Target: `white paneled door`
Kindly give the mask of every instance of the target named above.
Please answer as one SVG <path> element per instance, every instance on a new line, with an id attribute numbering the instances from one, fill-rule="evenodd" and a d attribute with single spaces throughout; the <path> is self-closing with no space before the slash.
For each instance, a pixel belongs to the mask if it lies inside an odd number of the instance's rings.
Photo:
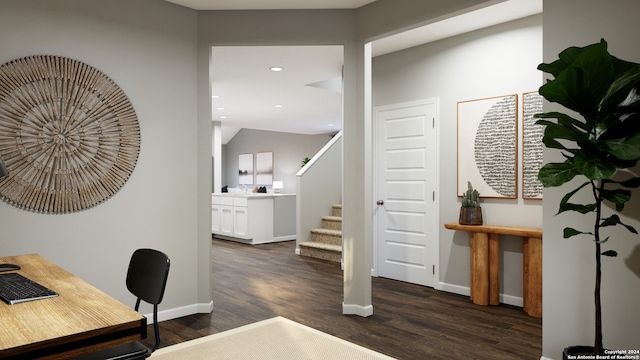
<path id="1" fill-rule="evenodd" d="M 435 270 L 437 255 L 437 218 L 436 195 L 436 132 L 437 100 L 428 100 L 417 102 L 375 108 L 376 134 L 376 186 L 377 266 L 378 276 L 434 287 L 436 279 Z"/>

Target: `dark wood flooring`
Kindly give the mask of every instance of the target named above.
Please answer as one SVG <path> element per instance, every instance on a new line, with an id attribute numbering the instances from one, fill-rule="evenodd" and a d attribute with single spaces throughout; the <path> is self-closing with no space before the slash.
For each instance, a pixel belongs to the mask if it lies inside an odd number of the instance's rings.
<path id="1" fill-rule="evenodd" d="M 343 287 L 342 274 L 339 264 L 294 255 L 295 241 L 251 246 L 213 238 L 212 254 L 212 292 L 214 307 L 212 314 L 198 314 L 159 323 L 163 347 L 274 317 L 281 316 L 398 359 L 541 359 L 541 320 L 527 316 L 521 308 L 509 306 L 478 306 L 471 303 L 468 297 L 438 291 L 430 288 L 382 278 L 372 278 L 372 301 L 375 315 L 367 318 L 342 314 Z M 149 347 L 153 341 L 153 330 L 150 325 L 146 343 Z"/>

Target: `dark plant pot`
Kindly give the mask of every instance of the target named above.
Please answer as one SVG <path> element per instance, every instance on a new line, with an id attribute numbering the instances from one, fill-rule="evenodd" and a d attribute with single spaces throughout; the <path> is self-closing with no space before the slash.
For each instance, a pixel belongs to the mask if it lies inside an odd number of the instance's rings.
<path id="1" fill-rule="evenodd" d="M 459 223 L 463 225 L 482 225 L 483 221 L 482 216 L 482 211 L 481 207 L 461 207 L 460 212 Z"/>
<path id="2" fill-rule="evenodd" d="M 576 359 L 574 358 L 578 355 L 594 355 L 594 347 L 592 346 L 586 346 L 578 345 L 576 346 L 570 346 L 564 349 L 563 352 L 563 360 Z"/>

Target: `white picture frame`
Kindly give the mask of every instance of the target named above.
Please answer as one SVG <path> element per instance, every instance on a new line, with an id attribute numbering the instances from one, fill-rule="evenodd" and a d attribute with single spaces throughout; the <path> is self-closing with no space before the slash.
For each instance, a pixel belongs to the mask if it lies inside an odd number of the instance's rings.
<path id="1" fill-rule="evenodd" d="M 272 185 L 273 181 L 273 153 L 271 152 L 256 153 L 256 185 Z"/>
<path id="2" fill-rule="evenodd" d="M 254 183 L 254 179 L 253 154 L 239 154 L 238 169 L 238 184 L 243 185 L 251 185 Z"/>

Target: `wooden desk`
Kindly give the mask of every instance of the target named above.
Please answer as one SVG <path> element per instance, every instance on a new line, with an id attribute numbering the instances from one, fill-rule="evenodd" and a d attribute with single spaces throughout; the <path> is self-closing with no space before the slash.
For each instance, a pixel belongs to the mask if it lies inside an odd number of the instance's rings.
<path id="1" fill-rule="evenodd" d="M 36 254 L 18 256 L 0 257 L 0 263 L 13 263 L 21 266 L 19 273 L 59 293 L 58 297 L 10 305 L 0 300 L 0 318 L 2 322 L 0 329 L 0 358 L 43 359 L 62 359 L 146 338 L 146 320 L 144 316 L 40 256 Z"/>
<path id="2" fill-rule="evenodd" d="M 500 235 L 510 235 L 523 237 L 523 310 L 533 317 L 542 317 L 542 229 L 536 228 L 527 228 L 487 225 L 462 225 L 458 223 L 446 223 L 445 228 L 449 229 L 466 231 L 471 233 L 470 249 L 471 277 L 470 298 L 477 305 L 499 305 L 500 249 Z"/>

